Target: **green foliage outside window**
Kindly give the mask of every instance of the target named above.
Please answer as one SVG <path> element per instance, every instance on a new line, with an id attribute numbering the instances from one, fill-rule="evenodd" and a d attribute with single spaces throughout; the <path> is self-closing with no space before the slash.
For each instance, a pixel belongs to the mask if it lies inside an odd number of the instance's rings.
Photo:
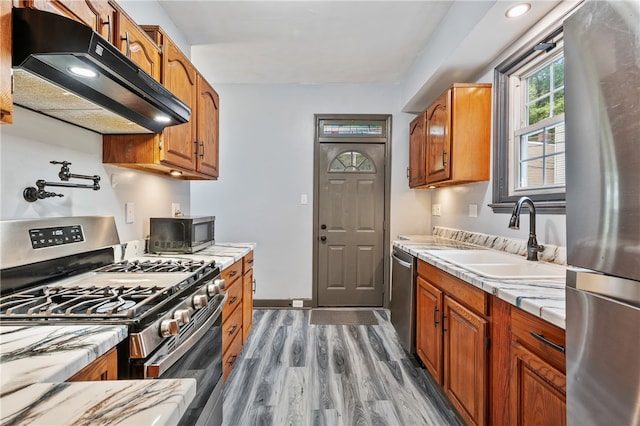
<path id="1" fill-rule="evenodd" d="M 564 57 L 560 57 L 537 71 L 526 79 L 528 100 L 527 102 L 528 118 L 528 125 L 534 124 L 544 119 L 564 113 Z"/>

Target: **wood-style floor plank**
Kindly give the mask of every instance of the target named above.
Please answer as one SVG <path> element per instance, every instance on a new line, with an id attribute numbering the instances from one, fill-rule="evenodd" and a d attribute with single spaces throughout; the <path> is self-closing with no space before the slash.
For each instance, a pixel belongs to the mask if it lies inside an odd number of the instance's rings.
<path id="1" fill-rule="evenodd" d="M 309 325 L 310 310 L 254 310 L 253 328 L 233 371 L 225 385 L 224 402 L 224 424 L 229 426 L 286 425 L 348 426 L 355 425 L 459 425 L 463 424 L 435 383 L 401 347 L 385 310 L 375 310 L 379 325 L 345 326 Z"/>

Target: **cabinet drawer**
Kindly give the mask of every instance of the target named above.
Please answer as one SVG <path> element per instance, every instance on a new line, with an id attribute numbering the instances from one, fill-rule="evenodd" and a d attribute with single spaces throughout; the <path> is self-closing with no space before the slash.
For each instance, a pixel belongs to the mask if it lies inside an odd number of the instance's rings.
<path id="1" fill-rule="evenodd" d="M 233 368 L 235 364 L 239 358 L 242 350 L 242 337 L 240 332 L 235 337 L 231 343 L 227 351 L 223 356 L 223 376 L 225 381 L 226 381 Z"/>
<path id="2" fill-rule="evenodd" d="M 418 274 L 428 281 L 436 285 L 439 289 L 461 302 L 481 315 L 488 315 L 488 294 L 482 290 L 451 275 L 421 260 L 418 260 Z"/>
<path id="3" fill-rule="evenodd" d="M 239 333 L 242 334 L 242 328 L 243 312 L 242 307 L 237 307 L 223 323 L 222 329 L 222 333 L 223 353 L 227 351 L 236 335 Z M 236 303 L 234 306 L 238 304 Z"/>
<path id="4" fill-rule="evenodd" d="M 254 256 L 254 252 L 252 251 L 243 257 L 243 273 L 246 273 L 248 270 L 253 268 Z"/>
<path id="5" fill-rule="evenodd" d="M 556 368 L 563 373 L 566 372 L 564 346 L 565 348 L 565 331 L 545 321 L 518 308 L 511 309 L 511 325 L 512 339 L 518 341 L 529 350 Z"/>
<path id="6" fill-rule="evenodd" d="M 224 322 L 230 317 L 237 306 L 242 305 L 242 297 L 243 289 L 242 280 L 236 279 L 226 290 L 228 294 L 226 303 L 223 309 L 222 318 Z M 224 284 L 228 285 L 228 281 L 224 280 L 227 282 Z"/>
<path id="7" fill-rule="evenodd" d="M 221 273 L 221 278 L 225 280 L 225 284 L 228 289 L 234 281 L 242 275 L 243 261 L 240 259 L 229 267 L 224 269 Z"/>

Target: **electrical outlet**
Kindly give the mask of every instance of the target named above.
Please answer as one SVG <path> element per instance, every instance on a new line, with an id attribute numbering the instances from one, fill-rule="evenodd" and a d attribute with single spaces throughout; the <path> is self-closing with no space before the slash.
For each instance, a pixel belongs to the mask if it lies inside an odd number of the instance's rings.
<path id="1" fill-rule="evenodd" d="M 129 224 L 134 223 L 135 219 L 135 214 L 134 203 L 132 202 L 126 202 L 125 205 L 125 223 Z"/>
<path id="2" fill-rule="evenodd" d="M 172 203 L 171 206 L 171 216 L 173 217 L 177 217 L 182 216 L 181 207 L 180 203 Z"/>
<path id="3" fill-rule="evenodd" d="M 432 216 L 441 216 L 441 205 L 439 204 L 433 204 L 432 207 Z"/>
<path id="4" fill-rule="evenodd" d="M 303 300 L 295 299 L 293 300 L 292 301 L 292 307 L 297 308 L 302 308 L 303 306 Z"/>

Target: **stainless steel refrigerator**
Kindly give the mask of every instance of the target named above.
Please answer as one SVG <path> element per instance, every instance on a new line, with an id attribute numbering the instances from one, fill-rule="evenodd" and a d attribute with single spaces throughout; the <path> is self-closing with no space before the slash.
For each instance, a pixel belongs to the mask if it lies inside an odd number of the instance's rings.
<path id="1" fill-rule="evenodd" d="M 567 204 L 566 211 L 568 264 L 577 268 L 569 270 L 567 277 L 566 353 L 567 357 L 567 420 L 569 425 L 640 425 L 640 2 L 636 1 L 587 1 L 564 22 L 565 56 L 566 189 Z"/>

